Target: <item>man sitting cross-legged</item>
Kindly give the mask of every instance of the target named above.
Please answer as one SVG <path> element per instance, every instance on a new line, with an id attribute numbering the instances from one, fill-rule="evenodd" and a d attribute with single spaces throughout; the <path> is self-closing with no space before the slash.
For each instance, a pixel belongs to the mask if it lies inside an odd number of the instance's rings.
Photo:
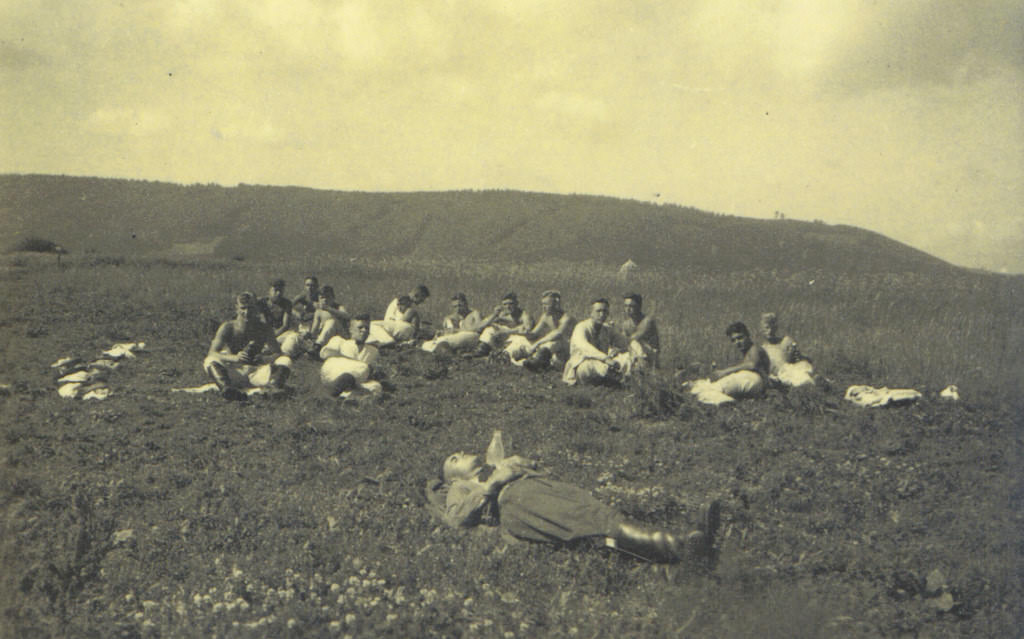
<path id="1" fill-rule="evenodd" d="M 482 319 L 479 312 L 469 307 L 467 298 L 464 293 L 458 292 L 450 300 L 452 312 L 444 318 L 441 333 L 431 340 L 424 342 L 421 349 L 441 355 L 470 351 L 477 345 L 482 324 Z"/>
<path id="2" fill-rule="evenodd" d="M 484 357 L 503 348 L 509 337 L 516 334 L 525 335 L 532 326 L 532 318 L 529 313 L 519 306 L 518 299 L 514 292 L 510 292 L 503 297 L 500 304 L 480 323 L 482 328 L 476 350 L 471 354 L 475 357 Z"/>
<path id="3" fill-rule="evenodd" d="M 262 321 L 256 298 L 251 292 L 243 292 L 236 297 L 236 317 L 220 325 L 212 341 L 203 365 L 205 371 L 218 386 L 225 397 L 231 399 L 239 399 L 245 396 L 247 391 L 260 387 L 282 389 L 290 373 L 292 361 L 288 356 L 282 354 L 272 329 Z M 275 358 L 272 363 L 262 363 L 259 356 L 265 347 Z"/>
<path id="4" fill-rule="evenodd" d="M 764 313 L 761 317 L 761 329 L 765 339 L 762 347 L 770 361 L 770 373 L 771 379 L 792 387 L 811 385 L 815 383 L 812 363 L 805 357 L 800 352 L 795 341 L 789 336 L 780 337 L 777 333 L 778 324 L 776 313 Z"/>
<path id="5" fill-rule="evenodd" d="M 607 299 L 602 298 L 592 301 L 589 318 L 576 324 L 570 340 L 570 357 L 563 371 L 563 382 L 572 385 L 581 382 L 588 384 L 607 384 L 614 385 L 630 375 L 632 359 L 624 336 L 607 324 L 609 313 L 609 303 Z"/>
<path id="6" fill-rule="evenodd" d="M 629 293 L 624 296 L 624 316 L 620 330 L 629 342 L 629 349 L 633 359 L 633 365 L 636 370 L 649 370 L 657 367 L 660 347 L 660 340 L 656 321 L 653 316 L 642 311 L 643 300 L 641 295 L 636 293 Z"/>
<path id="7" fill-rule="evenodd" d="M 709 379 L 700 380 L 687 384 L 699 402 L 718 405 L 731 402 L 736 399 L 760 396 L 763 392 L 770 365 L 768 356 L 761 347 L 753 343 L 746 325 L 741 322 L 735 322 L 727 327 L 726 335 L 742 354 L 743 358 L 739 364 L 714 371 Z"/>
<path id="8" fill-rule="evenodd" d="M 512 363 L 534 371 L 540 371 L 552 367 L 561 369 L 569 359 L 569 339 L 576 320 L 563 310 L 559 291 L 548 290 L 543 293 L 541 298 L 542 314 L 530 331 L 524 335 L 511 335 L 504 351 L 509 354 Z"/>
<path id="9" fill-rule="evenodd" d="M 421 321 L 417 306 L 426 300 L 430 294 L 429 289 L 421 284 L 412 290 L 409 295 L 403 295 L 393 299 L 388 305 L 383 320 L 375 320 L 371 322 L 368 343 L 384 347 L 414 340 L 419 332 Z"/>
<path id="10" fill-rule="evenodd" d="M 377 396 L 384 390 L 380 382 L 371 379 L 379 353 L 376 347 L 367 343 L 370 327 L 369 315 L 361 314 L 353 317 L 350 322 L 349 331 L 351 337 L 347 339 L 339 335 L 332 337 L 319 353 L 323 362 L 320 373 L 321 381 L 326 387 L 330 396 L 347 398 L 353 393 L 368 393 Z"/>

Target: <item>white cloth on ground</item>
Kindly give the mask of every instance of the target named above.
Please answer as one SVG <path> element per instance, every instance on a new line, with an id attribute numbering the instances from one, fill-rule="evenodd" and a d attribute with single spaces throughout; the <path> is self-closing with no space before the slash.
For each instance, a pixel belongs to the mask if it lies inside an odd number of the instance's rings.
<path id="1" fill-rule="evenodd" d="M 847 389 L 844 398 L 862 407 L 878 407 L 902 405 L 916 402 L 923 394 L 913 389 L 891 389 L 887 387 L 878 388 L 866 385 L 852 385 Z"/>

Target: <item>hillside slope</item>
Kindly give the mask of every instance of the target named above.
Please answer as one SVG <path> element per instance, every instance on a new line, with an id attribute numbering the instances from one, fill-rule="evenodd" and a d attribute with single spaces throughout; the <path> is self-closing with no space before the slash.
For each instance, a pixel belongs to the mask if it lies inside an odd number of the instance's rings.
<path id="1" fill-rule="evenodd" d="M 760 269 L 796 270 L 819 269 L 859 272 L 943 271 L 954 267 L 934 257 L 873 232 L 851 227 L 786 220 L 760 220 L 713 214 L 689 208 L 594 196 L 545 194 L 508 191 L 404 193 L 373 193 L 328 191 L 294 187 L 183 185 L 143 181 L 34 175 L 0 175 L 0 231 L 8 246 L 28 236 L 54 240 L 74 253 L 91 252 L 122 255 L 205 254 L 252 259 L 300 254 L 366 257 L 406 255 L 417 258 L 516 261 L 551 258 L 618 264 L 630 257 L 642 265 L 705 271 Z"/>

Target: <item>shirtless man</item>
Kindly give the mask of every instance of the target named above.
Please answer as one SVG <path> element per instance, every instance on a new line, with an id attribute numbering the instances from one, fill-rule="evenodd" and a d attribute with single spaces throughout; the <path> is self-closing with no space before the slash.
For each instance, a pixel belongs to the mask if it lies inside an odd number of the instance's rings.
<path id="1" fill-rule="evenodd" d="M 736 399 L 758 396 L 763 393 L 770 365 L 768 356 L 762 348 L 754 344 L 747 328 L 742 322 L 735 322 L 727 327 L 726 334 L 743 356 L 739 364 L 714 371 L 708 379 L 684 383 L 701 403 L 718 405 L 731 402 Z"/>
<path id="2" fill-rule="evenodd" d="M 246 390 L 257 387 L 283 389 L 291 370 L 292 360 L 282 353 L 272 330 L 262 319 L 255 295 L 245 291 L 236 297 L 236 317 L 220 325 L 213 339 L 203 364 L 204 370 L 218 386 L 227 399 L 242 399 Z M 260 354 L 265 347 L 275 358 L 271 364 L 260 363 Z"/>
<path id="3" fill-rule="evenodd" d="M 456 352 L 466 352 L 471 350 L 478 344 L 482 321 L 479 311 L 470 308 L 465 293 L 458 292 L 450 300 L 452 312 L 444 318 L 441 332 L 433 339 L 423 344 L 421 349 L 440 355 L 449 355 Z"/>
<path id="4" fill-rule="evenodd" d="M 320 291 L 319 298 L 315 304 L 316 310 L 308 333 L 305 337 L 313 342 L 309 349 L 310 356 L 316 359 L 319 352 L 328 341 L 336 335 L 346 335 L 350 317 L 345 308 L 336 302 L 334 290 L 331 286 L 324 286 Z"/>
<path id="5" fill-rule="evenodd" d="M 515 334 L 524 335 L 529 331 L 533 324 L 531 315 L 519 306 L 518 299 L 515 293 L 511 292 L 503 297 L 500 304 L 494 308 L 491 314 L 482 320 L 480 337 L 476 349 L 471 355 L 475 357 L 485 357 L 503 347 L 510 336 Z"/>
<path id="6" fill-rule="evenodd" d="M 629 342 L 629 349 L 634 361 L 634 367 L 640 370 L 647 370 L 657 368 L 660 345 L 660 340 L 656 321 L 652 316 L 642 311 L 643 300 L 641 295 L 636 293 L 629 293 L 624 296 L 624 316 L 620 330 Z"/>
<path id="7" fill-rule="evenodd" d="M 264 321 L 272 328 L 279 343 L 282 335 L 292 329 L 292 319 L 291 315 L 292 307 L 291 301 L 284 296 L 285 281 L 280 278 L 272 282 L 267 296 L 259 300 L 259 305 Z"/>
<path id="8" fill-rule="evenodd" d="M 631 359 L 625 337 L 608 325 L 609 303 L 607 299 L 602 298 L 592 301 L 589 318 L 576 324 L 570 340 L 570 357 L 563 371 L 563 381 L 571 386 L 579 382 L 598 385 L 603 384 L 615 385 L 630 374 Z"/>
<path id="9" fill-rule="evenodd" d="M 371 321 L 369 343 L 381 346 L 392 346 L 399 342 L 407 342 L 415 339 L 420 329 L 421 320 L 417 306 L 424 302 L 430 295 L 429 289 L 424 285 L 420 284 L 407 295 L 403 295 L 393 299 L 389 304 L 385 312 L 384 319 Z"/>
<path id="10" fill-rule="evenodd" d="M 505 351 L 509 356 L 512 363 L 534 371 L 541 371 L 551 367 L 562 369 L 569 358 L 569 338 L 576 319 L 564 311 L 561 304 L 561 296 L 558 291 L 548 290 L 543 293 L 541 298 L 542 314 L 531 330 L 524 335 L 514 335 L 509 337 Z"/>
<path id="11" fill-rule="evenodd" d="M 763 350 L 767 353 L 770 363 L 770 373 L 771 379 L 792 387 L 796 387 L 815 384 L 812 363 L 800 353 L 796 343 L 791 337 L 787 336 L 780 337 L 777 333 L 778 325 L 776 313 L 764 313 L 761 317 L 761 330 L 765 340 L 762 345 Z"/>
<path id="12" fill-rule="evenodd" d="M 304 292 L 292 300 L 292 306 L 296 321 L 300 332 L 307 330 L 313 319 L 316 309 L 315 303 L 319 298 L 320 291 L 317 277 L 310 275 L 304 279 Z"/>
<path id="13" fill-rule="evenodd" d="M 351 338 L 347 339 L 339 335 L 333 336 L 318 353 L 322 362 L 320 377 L 330 396 L 347 398 L 354 392 L 361 392 L 379 396 L 383 389 L 379 381 L 372 380 L 373 368 L 379 356 L 378 348 L 366 342 L 370 329 L 370 320 L 368 314 L 361 314 L 353 317 L 350 322 L 349 331 Z"/>

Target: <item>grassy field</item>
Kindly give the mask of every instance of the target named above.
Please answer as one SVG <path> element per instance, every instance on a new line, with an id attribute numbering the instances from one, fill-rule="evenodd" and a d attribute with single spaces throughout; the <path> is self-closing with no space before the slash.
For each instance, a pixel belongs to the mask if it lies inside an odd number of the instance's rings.
<path id="1" fill-rule="evenodd" d="M 1 629 L 9 637 L 497 636 L 508 637 L 738 636 L 742 637 L 1017 636 L 1024 619 L 1024 438 L 1024 325 L 1023 279 L 965 274 L 937 281 L 915 274 L 840 276 L 827 272 L 703 275 L 651 271 L 622 284 L 606 266 L 555 262 L 535 266 L 346 260 L 276 262 L 141 260 L 80 256 L 59 269 L 52 259 L 9 259 L 0 272 L 0 352 L 5 363 L 0 397 Z M 639 290 L 659 319 L 665 351 L 663 377 L 620 390 L 568 388 L 553 373 L 539 375 L 479 360 L 443 364 L 418 351 L 386 354 L 383 366 L 395 390 L 378 403 L 342 406 L 319 391 L 314 362 L 296 364 L 293 399 L 239 403 L 169 392 L 170 387 L 202 384 L 201 361 L 217 323 L 230 316 L 232 294 L 284 277 L 293 296 L 307 272 L 334 286 L 347 308 L 382 313 L 390 298 L 423 281 L 434 291 L 424 313 L 439 322 L 451 293 L 461 289 L 483 311 L 511 289 L 535 312 L 540 290 L 560 287 L 568 310 L 581 318 L 591 297 Z M 424 510 L 422 488 L 447 452 L 484 449 L 494 428 L 503 429 L 509 451 L 536 457 L 556 476 L 584 487 L 638 520 L 686 530 L 701 501 L 720 497 L 725 507 L 718 565 L 710 576 L 686 566 L 657 567 L 603 550 L 508 544 L 493 530 L 451 531 Z M 829 381 L 828 388 L 769 393 L 764 399 L 715 410 L 675 392 L 669 380 L 677 367 L 695 374 L 735 358 L 722 331 L 735 318 L 750 322 L 772 309 Z M 59 399 L 49 364 L 63 355 L 90 357 L 123 340 L 147 341 L 149 351 L 112 374 L 112 397 L 95 403 Z M 926 394 L 914 407 L 862 410 L 841 399 L 853 383 L 914 387 Z M 950 382 L 959 385 L 964 401 L 945 404 L 935 394 Z"/>

